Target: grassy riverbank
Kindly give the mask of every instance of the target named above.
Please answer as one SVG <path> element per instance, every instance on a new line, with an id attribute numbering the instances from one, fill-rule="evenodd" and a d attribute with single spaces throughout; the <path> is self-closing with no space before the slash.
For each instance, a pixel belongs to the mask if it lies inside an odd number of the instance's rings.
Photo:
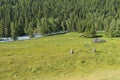
<path id="1" fill-rule="evenodd" d="M 119 69 L 120 63 L 120 47 L 119 49 L 120 41 L 119 43 L 120 38 L 109 38 L 101 37 L 107 41 L 104 43 L 92 43 L 92 38 L 81 38 L 78 33 L 72 32 L 74 33 L 68 33 L 54 36 L 50 36 L 37 39 L 28 40 L 24 41 L 8 42 L 4 43 L 0 43 L 0 79 L 3 80 L 119 80 L 120 68 Z M 75 54 L 70 54 L 70 49 L 74 49 Z M 96 48 L 97 52 L 96 53 L 92 52 L 92 48 Z"/>

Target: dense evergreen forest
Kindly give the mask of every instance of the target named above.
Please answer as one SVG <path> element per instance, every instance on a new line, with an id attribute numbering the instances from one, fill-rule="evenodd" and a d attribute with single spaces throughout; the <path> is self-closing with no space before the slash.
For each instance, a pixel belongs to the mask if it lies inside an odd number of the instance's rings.
<path id="1" fill-rule="evenodd" d="M 14 38 L 17 36 L 25 35 L 29 35 L 31 38 L 33 35 L 33 33 L 47 34 L 48 33 L 63 31 L 77 31 L 84 34 L 84 36 L 89 37 L 93 37 L 96 35 L 96 31 L 100 30 L 104 30 L 106 35 L 108 36 L 115 37 L 119 37 L 120 35 L 120 0 L 0 0 L 0 37 L 10 37 Z"/>

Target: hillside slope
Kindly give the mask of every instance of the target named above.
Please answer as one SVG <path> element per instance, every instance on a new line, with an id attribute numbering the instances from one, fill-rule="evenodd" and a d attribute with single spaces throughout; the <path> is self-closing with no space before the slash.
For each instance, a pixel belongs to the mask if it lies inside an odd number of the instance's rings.
<path id="1" fill-rule="evenodd" d="M 120 59 L 119 44 L 120 46 L 119 38 L 109 38 L 101 37 L 107 41 L 104 43 L 92 43 L 92 38 L 81 38 L 78 33 L 68 33 L 66 34 L 44 37 L 39 39 L 35 39 L 23 41 L 10 42 L 6 43 L 0 43 L 0 79 L 3 80 L 119 80 L 120 78 L 120 67 L 119 69 L 120 63 Z M 92 52 L 92 48 L 96 48 L 97 52 L 96 53 Z M 70 49 L 74 49 L 74 54 L 70 54 Z"/>

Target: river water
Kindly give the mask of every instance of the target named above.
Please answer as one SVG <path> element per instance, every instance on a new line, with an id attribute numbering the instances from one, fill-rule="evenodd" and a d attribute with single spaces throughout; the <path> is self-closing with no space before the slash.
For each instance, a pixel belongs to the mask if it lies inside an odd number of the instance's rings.
<path id="1" fill-rule="evenodd" d="M 47 36 L 59 34 L 63 34 L 67 32 L 68 31 L 63 32 L 65 31 L 59 31 L 61 32 L 57 32 L 46 34 L 47 35 L 36 34 L 32 34 L 35 36 L 32 38 L 40 38 L 44 36 Z M 10 42 L 14 40 L 10 37 L 6 37 L 8 38 L 0 38 L 0 42 Z M 29 40 L 31 38 L 28 36 L 21 36 L 17 37 L 17 40 Z"/>
<path id="2" fill-rule="evenodd" d="M 6 37 L 8 38 L 0 38 L 0 42 L 10 42 L 14 40 L 10 37 Z M 28 36 L 21 36 L 17 37 L 17 40 L 29 40 L 31 38 Z M 34 34 L 34 38 L 39 38 L 43 36 L 39 34 Z"/>

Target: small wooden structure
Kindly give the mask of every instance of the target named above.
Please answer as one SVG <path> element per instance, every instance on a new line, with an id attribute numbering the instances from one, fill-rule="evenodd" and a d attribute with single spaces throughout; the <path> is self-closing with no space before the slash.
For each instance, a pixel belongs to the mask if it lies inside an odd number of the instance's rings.
<path id="1" fill-rule="evenodd" d="M 74 54 L 74 50 L 72 48 L 70 51 L 70 54 Z"/>
<path id="2" fill-rule="evenodd" d="M 92 48 L 94 49 L 91 51 L 95 53 L 96 52 L 96 48 Z"/>

